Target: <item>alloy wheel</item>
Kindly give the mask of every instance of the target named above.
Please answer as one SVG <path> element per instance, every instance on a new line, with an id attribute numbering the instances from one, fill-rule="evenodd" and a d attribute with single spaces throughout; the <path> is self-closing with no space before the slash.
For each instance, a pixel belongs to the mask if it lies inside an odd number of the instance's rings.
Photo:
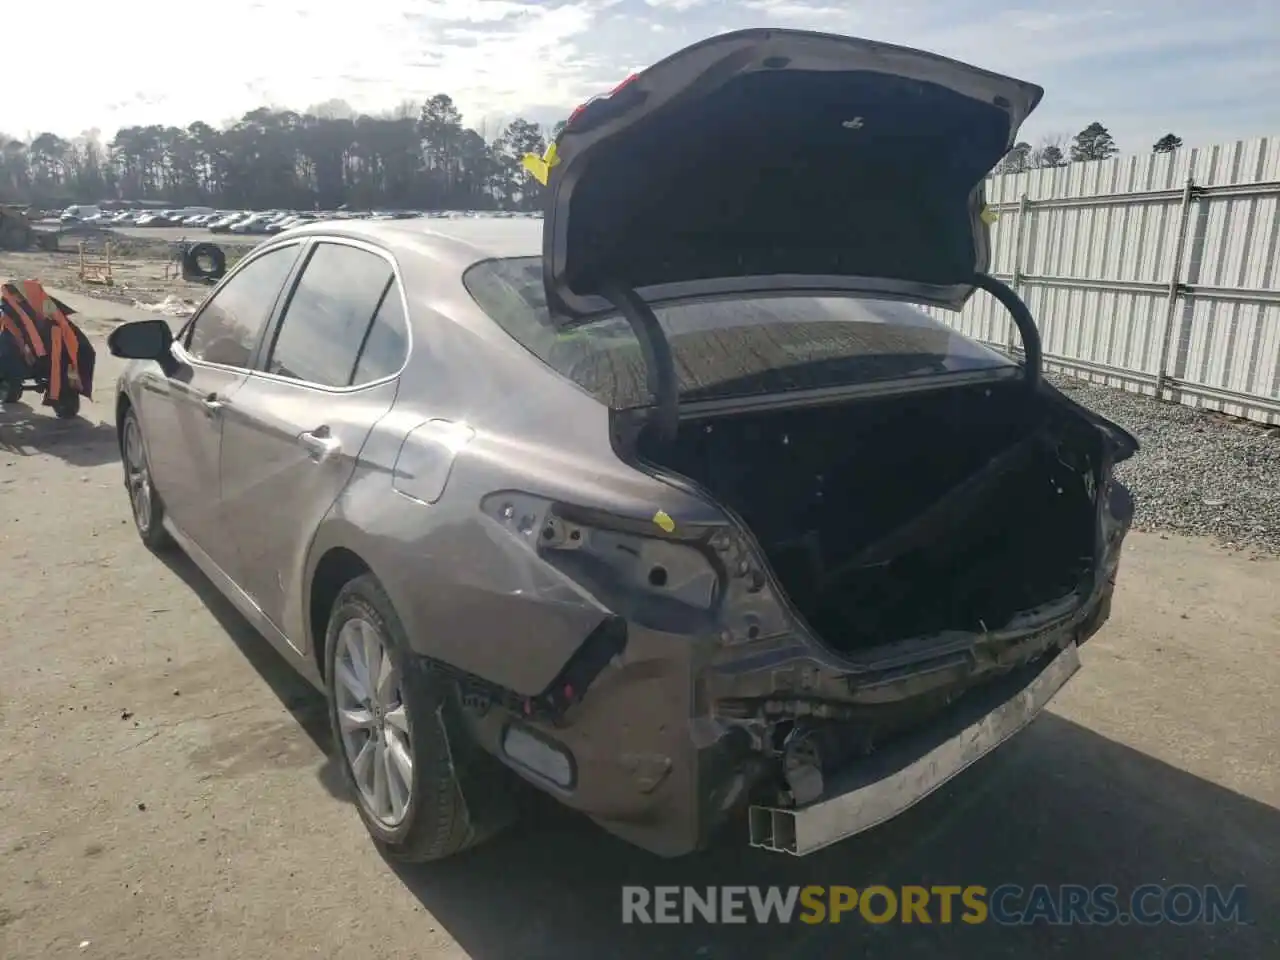
<path id="1" fill-rule="evenodd" d="M 367 620 L 354 618 L 343 623 L 336 638 L 334 689 L 344 757 L 367 810 L 386 827 L 395 828 L 405 819 L 412 794 L 413 758 L 407 715 L 398 674 L 379 629 Z"/>
<path id="2" fill-rule="evenodd" d="M 136 524 L 143 533 L 149 532 L 152 520 L 152 487 L 139 425 L 135 417 L 130 416 L 126 421 L 124 435 L 124 454 L 127 485 Z"/>

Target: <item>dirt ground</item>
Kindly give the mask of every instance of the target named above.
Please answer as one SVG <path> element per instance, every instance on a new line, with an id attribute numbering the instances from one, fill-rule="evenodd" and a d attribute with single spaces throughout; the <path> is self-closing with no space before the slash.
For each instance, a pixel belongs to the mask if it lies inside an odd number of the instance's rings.
<path id="1" fill-rule="evenodd" d="M 0 280 L 37 279 L 45 284 L 126 305 L 163 303 L 195 305 L 209 292 L 208 283 L 182 281 L 174 255 L 180 237 L 148 235 L 140 228 L 131 233 L 99 230 L 62 234 L 58 252 L 29 251 L 25 252 L 0 251 Z M 113 282 L 110 286 L 82 281 L 80 275 L 80 242 L 84 242 L 86 263 L 92 266 L 104 266 L 106 243 L 111 244 Z M 251 249 L 253 244 L 240 239 L 232 241 L 210 235 L 206 237 L 187 237 L 191 241 L 207 239 L 217 243 L 223 250 L 229 266 Z"/>
<path id="2" fill-rule="evenodd" d="M 1135 533 L 1128 542 L 1113 620 L 1083 651 L 1084 669 L 1024 735 L 906 815 L 869 834 L 802 860 L 748 851 L 741 835 L 703 856 L 670 863 L 639 853 L 549 803 L 533 802 L 517 830 L 452 863 L 397 869 L 377 857 L 343 791 L 329 749 L 322 703 L 184 559 L 162 562 L 140 546 L 128 516 L 109 413 L 116 361 L 101 359 L 100 393 L 81 421 L 61 422 L 23 406 L 0 409 L 0 807 L 0 957 L 9 960 L 85 957 L 157 960 L 258 957 L 505 958 L 814 958 L 1011 958 L 1038 957 L 1263 958 L 1280 954 L 1280 564 L 1227 553 L 1207 542 Z M 1245 884 L 1251 923 L 1243 926 L 979 927 L 902 925 L 623 927 L 620 884 L 1006 884 Z M 140 311 L 76 300 L 96 334 Z"/>

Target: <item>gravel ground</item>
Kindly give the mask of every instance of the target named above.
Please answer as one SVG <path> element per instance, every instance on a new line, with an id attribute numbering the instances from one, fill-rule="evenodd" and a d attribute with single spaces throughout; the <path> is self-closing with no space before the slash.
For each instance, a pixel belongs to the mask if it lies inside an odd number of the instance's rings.
<path id="1" fill-rule="evenodd" d="M 1133 459 L 1119 466 L 1116 474 L 1133 491 L 1137 507 L 1135 525 L 1138 529 L 1212 537 L 1229 548 L 1273 555 L 1280 555 L 1280 430 L 1274 429 L 1052 373 L 1048 379 L 1075 399 L 1132 432 L 1143 447 Z"/>

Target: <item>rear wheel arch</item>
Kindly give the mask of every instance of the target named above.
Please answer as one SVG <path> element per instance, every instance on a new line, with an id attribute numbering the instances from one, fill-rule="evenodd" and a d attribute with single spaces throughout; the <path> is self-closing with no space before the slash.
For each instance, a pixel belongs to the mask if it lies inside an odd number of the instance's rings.
<path id="1" fill-rule="evenodd" d="M 347 583 L 359 577 L 373 573 L 369 565 L 355 552 L 346 547 L 334 546 L 326 550 L 317 563 L 311 577 L 307 604 L 308 634 L 314 659 L 321 676 L 326 676 L 326 637 L 329 620 L 338 594 Z"/>

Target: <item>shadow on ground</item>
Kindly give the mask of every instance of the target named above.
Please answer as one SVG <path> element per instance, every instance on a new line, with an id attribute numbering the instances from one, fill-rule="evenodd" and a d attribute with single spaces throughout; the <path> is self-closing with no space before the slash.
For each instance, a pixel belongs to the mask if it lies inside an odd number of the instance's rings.
<path id="1" fill-rule="evenodd" d="M 318 774 L 320 782 L 332 796 L 347 801 L 349 797 L 341 771 L 334 756 L 326 701 L 249 623 L 217 589 L 188 556 L 176 549 L 164 552 L 161 559 L 200 599 L 252 667 L 260 674 L 283 705 L 326 758 Z"/>
<path id="2" fill-rule="evenodd" d="M 741 828 L 709 852 L 676 861 L 658 859 L 629 846 L 544 797 L 522 795 L 523 815 L 518 826 L 468 854 L 437 864 L 391 867 L 439 924 L 476 960 L 533 960 L 581 956 L 649 960 L 656 955 L 731 960 L 824 960 L 831 957 L 974 960 L 1051 956 L 1070 960 L 1125 956 L 1181 960 L 1247 960 L 1280 956 L 1280 811 L 1177 769 L 1053 714 L 1045 714 L 1020 737 L 903 816 L 863 836 L 802 859 L 750 850 Z M 1079 926 L 940 923 L 935 909 L 932 923 L 870 925 L 853 914 L 837 925 L 711 925 L 625 926 L 621 923 L 621 886 L 803 885 L 903 885 L 1115 885 L 1123 909 L 1126 895 L 1142 884 L 1247 887 L 1246 923 Z M 197 594 L 327 757 L 320 779 L 334 796 L 347 797 L 331 748 L 324 701 L 244 620 L 187 558 L 175 553 L 166 562 Z"/>
<path id="3" fill-rule="evenodd" d="M 435 918 L 475 960 L 577 956 L 607 957 L 802 958 L 855 957 L 950 958 L 1143 956 L 1192 960 L 1280 956 L 1280 862 L 1280 813 L 1049 714 L 1013 743 L 898 820 L 810 857 L 796 859 L 749 850 L 740 831 L 703 856 L 668 862 L 641 853 L 547 802 L 529 811 L 520 829 L 455 861 L 400 869 L 402 879 Z M 620 889 L 624 884 L 657 885 L 964 885 L 1039 884 L 1117 885 L 1123 895 L 1144 883 L 1246 886 L 1249 924 L 1084 927 L 941 924 L 872 926 L 855 916 L 828 926 L 622 926 Z"/>
<path id="4" fill-rule="evenodd" d="M 0 453 L 23 456 L 41 453 L 56 457 L 73 466 L 88 468 L 120 460 L 116 430 L 111 424 L 92 422 L 81 417 L 61 420 L 20 400 L 17 404 L 0 404 Z M 39 403 L 39 397 L 33 394 L 30 403 Z"/>

